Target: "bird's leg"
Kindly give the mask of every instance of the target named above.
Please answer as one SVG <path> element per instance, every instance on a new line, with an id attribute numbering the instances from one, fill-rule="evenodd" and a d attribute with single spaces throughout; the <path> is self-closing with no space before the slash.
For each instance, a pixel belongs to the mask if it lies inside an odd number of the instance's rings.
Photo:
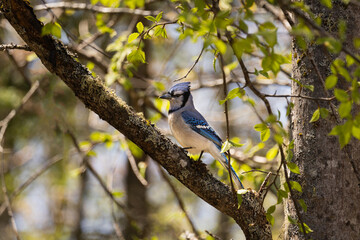
<path id="1" fill-rule="evenodd" d="M 198 159 L 198 161 L 200 161 L 202 156 L 204 152 L 205 151 L 201 151 L 200 155 Z"/>
<path id="2" fill-rule="evenodd" d="M 186 152 L 187 155 L 188 153 L 188 151 L 186 150 L 193 148 L 191 147 L 185 147 L 181 148 Z"/>
<path id="3" fill-rule="evenodd" d="M 192 147 L 183 147 L 185 148 L 181 148 L 184 150 L 192 149 Z"/>

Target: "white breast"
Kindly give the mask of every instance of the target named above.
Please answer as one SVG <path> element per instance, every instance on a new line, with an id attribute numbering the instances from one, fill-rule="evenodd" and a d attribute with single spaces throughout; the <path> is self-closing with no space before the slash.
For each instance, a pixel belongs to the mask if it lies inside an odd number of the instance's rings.
<path id="1" fill-rule="evenodd" d="M 191 148 L 186 150 L 192 154 L 200 154 L 201 151 L 209 152 L 210 147 L 214 145 L 211 141 L 207 139 L 191 129 L 188 125 L 184 122 L 180 112 L 175 112 L 171 114 L 170 114 L 168 118 L 169 125 L 173 135 L 175 138 L 183 148 L 188 148 L 192 147 Z"/>

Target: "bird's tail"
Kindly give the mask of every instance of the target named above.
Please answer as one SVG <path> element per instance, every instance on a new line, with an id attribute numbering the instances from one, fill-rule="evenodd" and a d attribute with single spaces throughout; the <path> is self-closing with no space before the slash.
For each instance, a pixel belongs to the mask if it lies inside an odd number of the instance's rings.
<path id="1" fill-rule="evenodd" d="M 218 151 L 211 151 L 210 153 L 215 159 L 219 161 L 224 168 L 228 170 L 228 160 L 225 154 L 224 153 L 220 153 L 221 148 L 217 146 L 216 146 Z M 243 189 L 244 189 L 244 187 L 240 179 L 231 165 L 230 166 L 230 170 L 231 176 L 235 185 L 236 186 L 234 186 L 236 190 Z"/>

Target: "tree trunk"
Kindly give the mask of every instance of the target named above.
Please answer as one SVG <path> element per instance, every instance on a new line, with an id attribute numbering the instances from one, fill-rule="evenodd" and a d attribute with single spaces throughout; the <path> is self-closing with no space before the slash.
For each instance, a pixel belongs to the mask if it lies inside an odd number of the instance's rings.
<path id="1" fill-rule="evenodd" d="M 355 167 L 359 169 L 360 161 L 360 141 L 351 141 L 349 145 L 341 149 L 337 137 L 328 135 L 332 128 L 343 122 L 338 116 L 333 114 L 331 104 L 337 108 L 338 102 L 313 101 L 301 98 L 295 98 L 291 100 L 294 104 L 291 119 L 291 129 L 295 147 L 293 161 L 299 166 L 301 175 L 291 173 L 291 179 L 297 181 L 301 184 L 303 192 L 295 196 L 296 199 L 304 199 L 307 206 L 307 212 L 301 211 L 302 220 L 314 231 L 305 237 L 299 232 L 299 228 L 288 221 L 288 215 L 296 219 L 296 214 L 293 202 L 289 199 L 285 204 L 285 239 L 359 239 L 360 233 L 360 206 L 359 202 L 360 196 L 360 191 L 354 169 L 350 162 L 352 161 Z M 302 84 L 315 86 L 313 92 L 302 88 L 296 83 L 292 82 L 292 95 L 300 94 L 315 97 L 325 97 L 332 96 L 332 93 L 326 91 L 323 82 L 330 73 L 330 67 L 333 60 L 337 58 L 345 59 L 345 54 L 335 55 L 328 52 L 324 46 L 314 45 L 309 45 L 306 51 L 301 50 L 294 41 L 293 50 L 293 77 Z M 320 4 L 319 0 L 315 1 L 307 0 L 306 3 L 314 14 L 322 19 L 322 27 L 332 35 L 337 37 L 339 20 L 344 19 L 347 24 L 346 40 L 344 46 L 356 52 L 352 45 L 352 40 L 360 35 L 360 9 L 350 5 L 346 6 L 338 1 L 333 1 L 333 8 L 329 9 Z M 314 112 L 318 107 L 327 108 L 331 115 L 326 119 L 320 118 L 317 122 L 309 123 Z M 349 83 L 340 79 L 336 88 L 349 88 Z"/>

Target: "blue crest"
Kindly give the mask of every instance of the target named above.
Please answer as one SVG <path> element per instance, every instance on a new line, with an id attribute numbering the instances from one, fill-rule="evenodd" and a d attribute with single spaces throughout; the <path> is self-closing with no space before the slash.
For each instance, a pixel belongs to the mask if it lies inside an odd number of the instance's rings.
<path id="1" fill-rule="evenodd" d="M 183 83 L 179 83 L 170 88 L 169 93 L 172 93 L 180 91 L 184 93 L 185 92 L 189 92 L 190 90 L 190 82 L 181 82 Z"/>

